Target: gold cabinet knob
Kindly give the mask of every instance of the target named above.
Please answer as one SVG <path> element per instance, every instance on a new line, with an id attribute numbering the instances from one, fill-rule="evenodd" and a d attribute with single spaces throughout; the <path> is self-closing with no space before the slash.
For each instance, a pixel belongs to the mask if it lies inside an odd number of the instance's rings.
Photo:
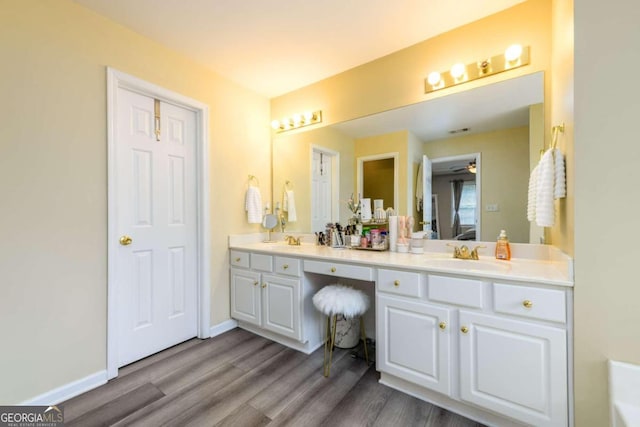
<path id="1" fill-rule="evenodd" d="M 288 264 L 285 264 L 282 266 L 284 270 L 288 269 L 289 265 L 288 267 Z"/>
<path id="2" fill-rule="evenodd" d="M 400 282 L 399 280 L 395 280 L 394 282 L 394 286 L 397 287 L 399 287 L 400 283 Z"/>
<path id="3" fill-rule="evenodd" d="M 446 322 L 443 321 L 439 323 L 439 327 L 441 330 L 445 330 L 447 325 Z"/>
<path id="4" fill-rule="evenodd" d="M 267 286 L 266 282 L 265 284 L 264 282 L 262 285 L 262 288 L 266 288 Z"/>
<path id="5" fill-rule="evenodd" d="M 240 262 L 241 260 L 240 256 L 239 258 L 238 256 L 236 259 L 235 257 L 235 262 Z"/>
<path id="6" fill-rule="evenodd" d="M 461 330 L 461 332 L 466 334 L 466 332 L 467 334 L 469 330 L 468 327 L 464 326 L 462 326 L 460 330 Z"/>
<path id="7" fill-rule="evenodd" d="M 127 235 L 124 235 L 120 237 L 119 242 L 121 245 L 126 246 L 131 244 L 132 243 L 132 239 L 131 237 Z"/>
<path id="8" fill-rule="evenodd" d="M 259 283 L 259 281 L 254 281 L 254 286 L 257 286 Z"/>
<path id="9" fill-rule="evenodd" d="M 533 302 L 529 300 L 525 300 L 524 299 L 523 304 L 524 307 L 529 309 L 530 308 L 533 306 Z"/>
<path id="10" fill-rule="evenodd" d="M 333 273 L 337 272 L 336 271 L 336 268 L 335 267 L 331 267 L 330 271 Z"/>

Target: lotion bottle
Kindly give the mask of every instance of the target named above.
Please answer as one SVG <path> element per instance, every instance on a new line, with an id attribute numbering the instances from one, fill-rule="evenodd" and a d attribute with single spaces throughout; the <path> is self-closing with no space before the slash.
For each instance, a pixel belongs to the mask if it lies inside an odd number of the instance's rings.
<path id="1" fill-rule="evenodd" d="M 510 260 L 511 256 L 509 241 L 505 230 L 501 230 L 500 234 L 497 240 L 495 254 L 496 259 L 501 260 Z"/>

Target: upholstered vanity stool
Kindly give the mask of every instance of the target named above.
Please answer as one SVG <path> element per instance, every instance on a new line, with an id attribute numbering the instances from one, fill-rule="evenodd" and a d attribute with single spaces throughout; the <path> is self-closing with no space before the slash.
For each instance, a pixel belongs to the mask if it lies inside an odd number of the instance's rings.
<path id="1" fill-rule="evenodd" d="M 360 317 L 360 322 L 361 338 L 363 342 L 365 358 L 368 366 L 369 362 L 363 316 L 369 306 L 369 299 L 364 292 L 339 284 L 325 286 L 313 296 L 314 307 L 327 316 L 326 332 L 324 346 L 324 369 L 323 373 L 325 377 L 329 377 L 332 358 L 332 354 L 336 339 L 336 334 L 337 316 L 341 315 L 348 318 Z"/>

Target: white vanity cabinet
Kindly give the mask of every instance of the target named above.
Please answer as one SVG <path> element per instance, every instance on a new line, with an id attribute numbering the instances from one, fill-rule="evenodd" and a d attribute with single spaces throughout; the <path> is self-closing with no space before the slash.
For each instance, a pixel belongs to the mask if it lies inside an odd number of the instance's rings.
<path id="1" fill-rule="evenodd" d="M 559 328 L 460 310 L 460 396 L 463 400 L 535 426 L 567 426 L 567 351 L 566 331 Z"/>
<path id="2" fill-rule="evenodd" d="M 486 425 L 505 427 L 573 427 L 571 362 L 573 281 L 571 260 L 556 249 L 546 247 L 532 248 L 529 258 L 515 258 L 508 262 L 487 260 L 484 264 L 458 260 L 445 263 L 438 257 L 382 252 L 332 250 L 311 245 L 282 249 L 265 244 L 241 242 L 231 246 L 231 313 L 241 327 L 309 354 L 322 345 L 325 320 L 313 306 L 312 297 L 323 286 L 335 283 L 345 283 L 369 292 L 375 284 L 375 319 L 364 317 L 368 332 L 375 328 L 376 346 L 376 368 L 380 373 L 381 383 L 465 416 Z M 527 253 L 528 247 L 518 249 Z"/>
<path id="3" fill-rule="evenodd" d="M 302 281 L 300 277 L 301 267 L 301 261 L 297 259 L 281 257 L 255 253 L 249 253 L 231 250 L 231 314 L 233 318 L 299 341 L 303 339 L 301 316 L 302 306 L 301 302 L 302 288 Z"/>
<path id="4" fill-rule="evenodd" d="M 506 416 L 514 422 L 500 421 L 499 425 L 513 425 L 520 423 L 536 426 L 569 426 L 568 402 L 567 315 L 566 291 L 532 283 L 521 284 L 495 283 L 490 279 L 379 269 L 376 291 L 378 344 L 377 367 L 382 374 L 382 382 L 489 424 L 497 423 L 495 415 Z M 490 412 L 484 419 L 475 408 Z"/>
<path id="5" fill-rule="evenodd" d="M 307 353 L 316 348 L 321 342 L 321 333 L 320 318 L 313 309 L 310 298 L 315 288 L 304 279 L 301 258 L 231 250 L 230 255 L 231 317 L 237 320 L 243 328 Z"/>

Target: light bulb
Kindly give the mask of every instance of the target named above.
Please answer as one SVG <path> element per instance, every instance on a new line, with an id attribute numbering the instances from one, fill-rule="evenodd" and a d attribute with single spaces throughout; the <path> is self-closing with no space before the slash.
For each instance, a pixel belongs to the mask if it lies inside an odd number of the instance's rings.
<path id="1" fill-rule="evenodd" d="M 292 119 L 293 121 L 293 126 L 296 127 L 300 125 L 302 118 L 303 117 L 299 114 L 294 114 Z"/>
<path id="2" fill-rule="evenodd" d="M 271 127 L 275 130 L 279 129 L 280 128 L 280 124 L 279 120 L 273 120 L 271 123 Z"/>
<path id="3" fill-rule="evenodd" d="M 506 61 L 511 62 L 513 62 L 519 59 L 521 55 L 523 50 L 522 46 L 518 44 L 515 44 L 510 46 L 506 49 L 504 54 Z"/>
<path id="4" fill-rule="evenodd" d="M 310 123 L 313 118 L 313 112 L 309 111 L 308 111 L 304 113 L 304 119 L 306 123 Z"/>
<path id="5" fill-rule="evenodd" d="M 432 86 L 436 86 L 441 80 L 441 76 L 439 72 L 435 71 L 429 74 L 427 79 L 428 83 Z"/>
<path id="6" fill-rule="evenodd" d="M 451 76 L 456 80 L 457 80 L 463 77 L 465 73 L 466 69 L 465 65 L 461 63 L 456 63 L 458 64 L 453 65 L 450 71 Z"/>

